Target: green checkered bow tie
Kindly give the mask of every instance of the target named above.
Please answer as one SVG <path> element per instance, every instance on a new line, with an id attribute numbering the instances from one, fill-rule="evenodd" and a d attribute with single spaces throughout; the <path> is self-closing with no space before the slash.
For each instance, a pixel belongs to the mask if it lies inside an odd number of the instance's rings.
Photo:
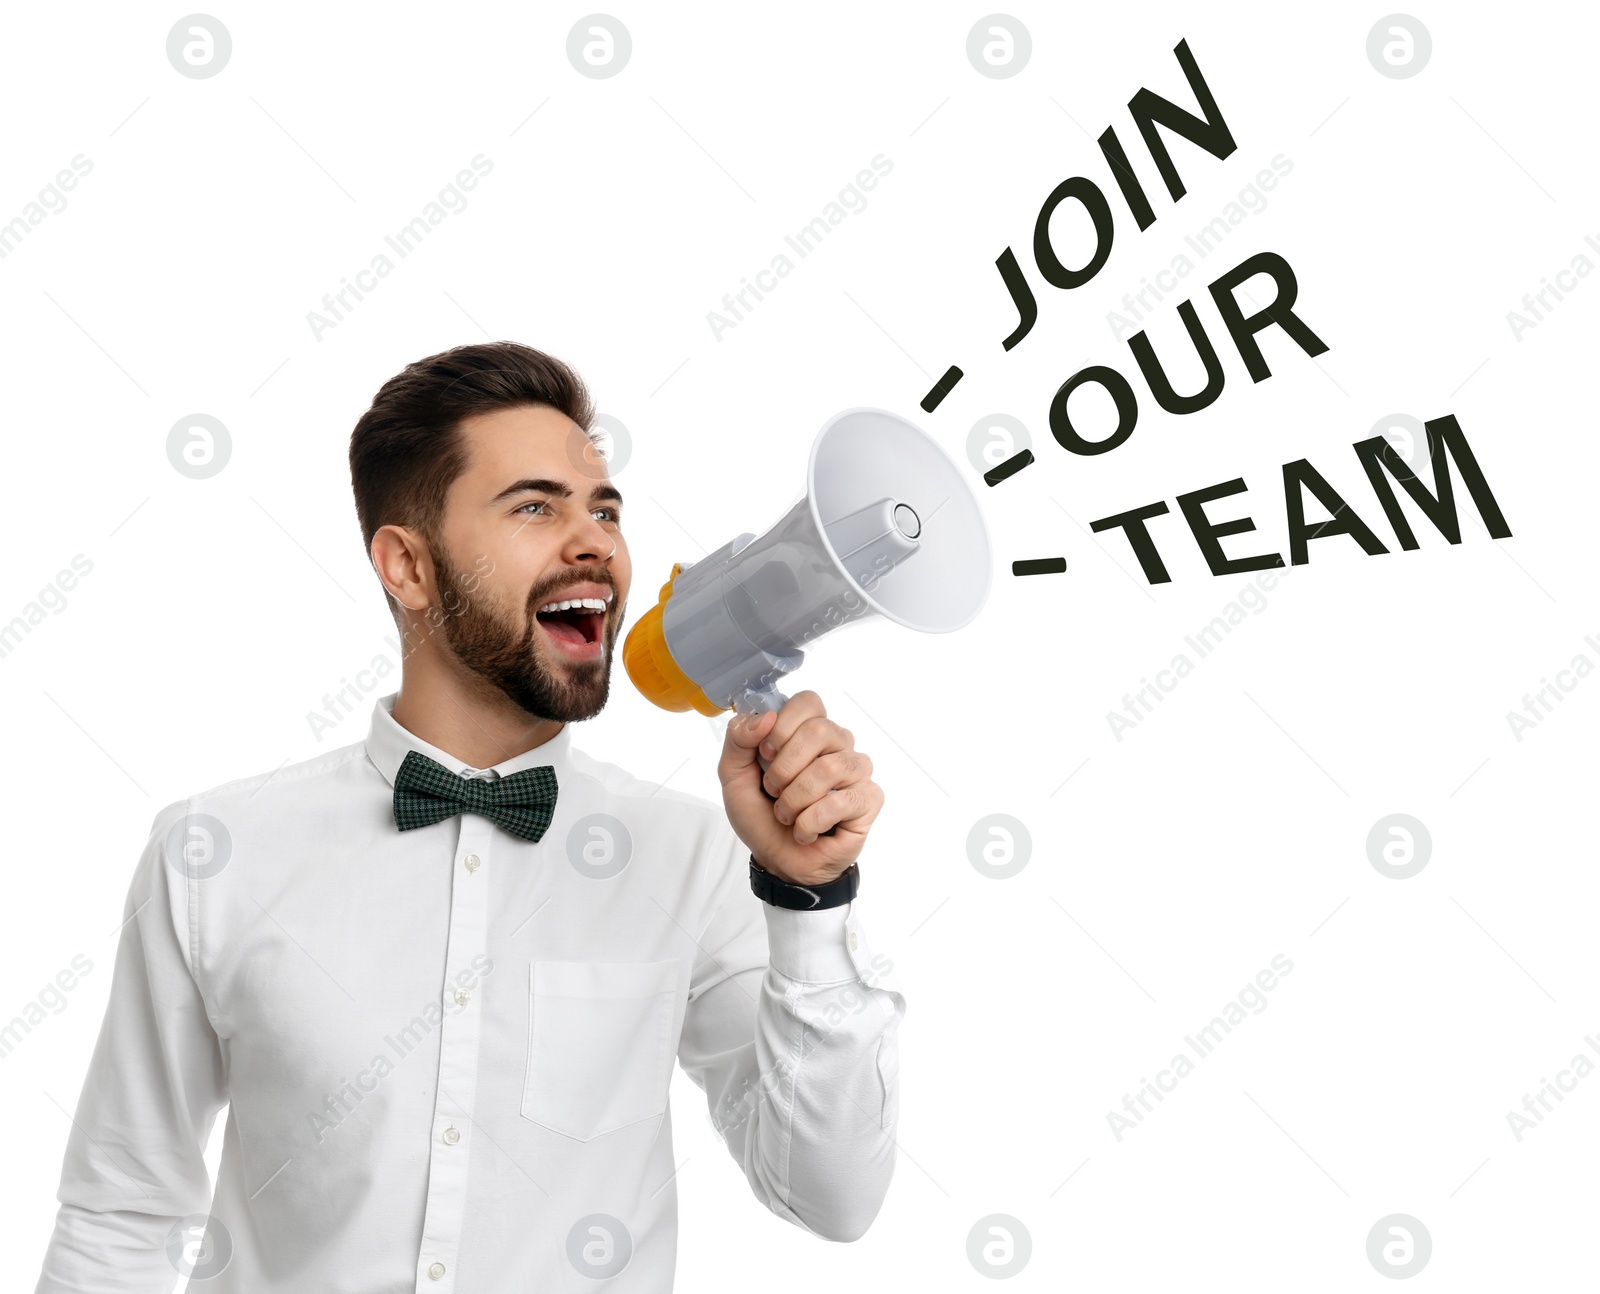
<path id="1" fill-rule="evenodd" d="M 537 843 L 551 823 L 559 789 L 553 766 L 547 765 L 530 768 L 496 780 L 479 780 L 458 775 L 416 750 L 409 751 L 397 772 L 394 783 L 394 817 L 400 832 L 428 826 L 462 812 L 478 813 L 521 838 Z"/>

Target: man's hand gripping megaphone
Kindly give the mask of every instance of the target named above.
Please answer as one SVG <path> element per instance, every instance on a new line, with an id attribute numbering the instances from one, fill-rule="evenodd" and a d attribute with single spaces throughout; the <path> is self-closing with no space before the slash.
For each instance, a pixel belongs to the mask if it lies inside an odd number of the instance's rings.
<path id="1" fill-rule="evenodd" d="M 872 779 L 873 765 L 868 755 L 855 749 L 852 732 L 827 717 L 823 702 L 815 691 L 798 691 L 779 710 L 737 715 L 728 723 L 718 770 L 728 820 L 760 866 L 790 884 L 812 887 L 834 880 L 858 859 L 870 828 L 885 802 L 882 790 Z M 769 762 L 763 773 L 761 757 Z"/>

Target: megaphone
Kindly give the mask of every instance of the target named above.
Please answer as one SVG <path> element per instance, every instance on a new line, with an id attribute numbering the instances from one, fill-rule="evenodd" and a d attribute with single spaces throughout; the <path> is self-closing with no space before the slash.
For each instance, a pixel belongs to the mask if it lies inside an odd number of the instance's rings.
<path id="1" fill-rule="evenodd" d="M 987 600 L 991 577 L 991 546 L 976 498 L 964 475 L 936 442 L 912 423 L 884 409 L 858 408 L 838 413 L 823 426 L 811 448 L 804 497 L 761 537 L 746 532 L 692 565 L 675 564 L 657 600 L 628 633 L 623 650 L 624 667 L 639 692 L 662 709 L 714 715 L 730 709 L 750 715 L 778 709 L 788 700 L 778 683 L 802 664 L 806 647 L 824 634 L 877 615 L 919 632 L 946 633 L 967 625 Z"/>

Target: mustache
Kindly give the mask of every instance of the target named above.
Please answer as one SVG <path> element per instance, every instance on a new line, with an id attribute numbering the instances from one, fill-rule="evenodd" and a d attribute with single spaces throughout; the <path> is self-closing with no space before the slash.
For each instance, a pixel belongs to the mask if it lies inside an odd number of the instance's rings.
<path id="1" fill-rule="evenodd" d="M 527 612 L 531 617 L 540 605 L 553 600 L 563 591 L 582 583 L 600 584 L 610 589 L 614 606 L 618 593 L 615 582 L 610 573 L 602 568 L 585 573 L 576 573 L 559 582 L 536 586 L 530 592 L 526 606 Z"/>

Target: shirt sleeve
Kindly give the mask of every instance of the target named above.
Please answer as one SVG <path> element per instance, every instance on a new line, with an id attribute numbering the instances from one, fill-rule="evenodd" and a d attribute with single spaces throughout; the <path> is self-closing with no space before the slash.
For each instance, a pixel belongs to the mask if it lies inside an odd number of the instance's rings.
<path id="1" fill-rule="evenodd" d="M 852 1241 L 864 1233 L 882 1206 L 893 1171 L 898 1100 L 897 1031 L 906 1006 L 888 959 L 869 950 L 857 909 L 859 902 L 814 912 L 792 911 L 764 903 L 749 889 L 747 849 L 729 829 L 727 850 L 717 850 L 712 913 L 699 941 L 678 1056 L 683 1069 L 706 1094 L 711 1120 L 760 1201 L 775 1214 L 829 1240 Z"/>
<path id="2" fill-rule="evenodd" d="M 195 977 L 201 879 L 190 876 L 168 850 L 170 833 L 186 839 L 187 802 L 179 802 L 159 812 L 128 891 L 107 1008 L 69 1133 L 58 1197 L 60 1205 L 36 1294 L 169 1294 L 179 1279 L 183 1256 L 193 1259 L 212 1199 L 204 1152 L 215 1117 L 227 1098 L 224 1058 Z M 179 1227 L 185 1218 L 195 1226 L 187 1232 Z"/>

